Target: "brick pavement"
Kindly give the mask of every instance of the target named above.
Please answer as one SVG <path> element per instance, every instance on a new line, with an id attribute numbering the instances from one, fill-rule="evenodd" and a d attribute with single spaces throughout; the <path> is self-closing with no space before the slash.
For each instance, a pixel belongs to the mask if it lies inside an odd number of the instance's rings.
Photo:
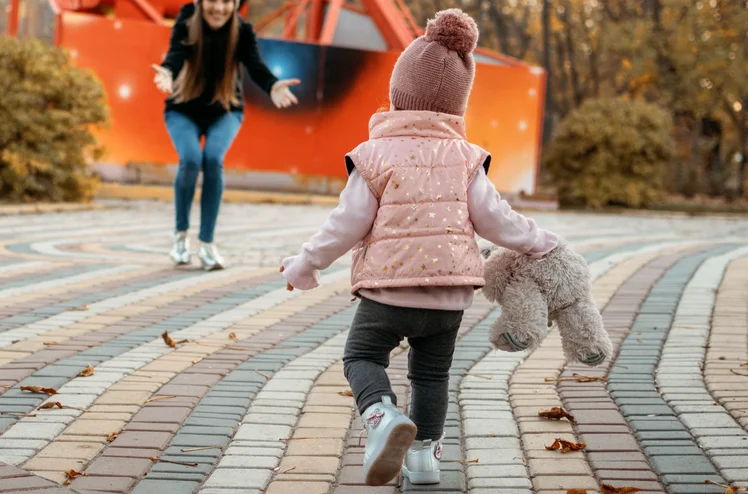
<path id="1" fill-rule="evenodd" d="M 356 307 L 347 291 L 348 258 L 324 272 L 319 290 L 287 293 L 276 269 L 281 259 L 295 251 L 325 218 L 328 206 L 225 205 L 218 240 L 232 268 L 207 275 L 196 268 L 172 269 L 166 261 L 172 212 L 166 204 L 147 202 L 106 202 L 106 208 L 29 216 L 0 216 L 0 492 L 182 494 L 395 494 L 399 492 L 562 494 L 573 488 L 601 494 L 601 484 L 640 488 L 645 494 L 718 493 L 725 490 L 704 481 L 748 486 L 748 280 L 748 221 L 722 218 L 651 218 L 548 213 L 536 215 L 540 224 L 563 234 L 591 265 L 594 295 L 616 347 L 616 358 L 595 370 L 566 365 L 556 330 L 533 355 L 497 353 L 489 347 L 486 334 L 499 312 L 479 296 L 461 325 L 451 378 L 441 485 L 417 488 L 399 479 L 380 489 L 362 485 L 361 466 L 365 434 L 347 391 L 341 360 L 346 332 Z M 407 343 L 394 351 L 389 372 L 401 407 L 408 408 Z M 577 418 L 574 423 L 539 419 L 538 410 L 562 405 Z M 583 451 L 563 455 L 545 448 L 557 438 L 587 443 Z M 53 387 L 54 397 L 21 391 L 20 386 Z M 166 330 L 174 340 L 190 340 L 171 349 L 160 336 Z M 37 409 L 41 404 L 57 402 L 65 408 Z M 575 373 L 601 379 L 578 383 Z M 70 469 L 87 474 L 66 482 Z M 77 375 L 90 364 L 95 372 L 89 377 Z"/>

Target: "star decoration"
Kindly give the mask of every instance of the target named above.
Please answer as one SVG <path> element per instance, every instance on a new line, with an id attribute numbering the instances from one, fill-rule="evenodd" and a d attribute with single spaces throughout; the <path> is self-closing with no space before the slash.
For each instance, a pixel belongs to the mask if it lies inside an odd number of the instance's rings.
<path id="1" fill-rule="evenodd" d="M 404 247 L 404 250 L 409 250 L 410 246 L 410 244 L 406 244 Z"/>
<path id="2" fill-rule="evenodd" d="M 434 218 L 435 217 L 435 213 L 431 212 L 430 211 L 429 216 L 430 218 Z"/>
<path id="3" fill-rule="evenodd" d="M 438 263 L 438 258 L 433 258 L 432 260 L 434 264 Z"/>
<path id="4" fill-rule="evenodd" d="M 399 184 L 395 182 L 394 184 L 394 188 L 397 189 L 398 189 L 400 185 Z"/>
<path id="5" fill-rule="evenodd" d="M 421 268 L 422 270 L 426 270 L 427 268 L 425 264 L 422 264 Z"/>
<path id="6" fill-rule="evenodd" d="M 388 267 L 386 266 L 384 266 L 383 269 L 384 272 L 387 272 L 388 271 Z"/>

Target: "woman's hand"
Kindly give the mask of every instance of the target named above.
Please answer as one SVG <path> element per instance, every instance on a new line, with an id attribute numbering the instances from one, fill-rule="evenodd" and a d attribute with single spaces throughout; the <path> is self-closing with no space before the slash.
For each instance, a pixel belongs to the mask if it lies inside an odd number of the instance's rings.
<path id="1" fill-rule="evenodd" d="M 173 86 L 173 78 L 170 70 L 158 65 L 154 64 L 151 66 L 156 73 L 154 77 L 154 82 L 160 91 L 169 94 L 172 92 Z"/>
<path id="2" fill-rule="evenodd" d="M 273 102 L 277 108 L 287 108 L 298 103 L 298 100 L 294 94 L 290 91 L 289 87 L 297 85 L 301 82 L 299 79 L 284 79 L 276 82 L 272 87 L 270 95 Z"/>

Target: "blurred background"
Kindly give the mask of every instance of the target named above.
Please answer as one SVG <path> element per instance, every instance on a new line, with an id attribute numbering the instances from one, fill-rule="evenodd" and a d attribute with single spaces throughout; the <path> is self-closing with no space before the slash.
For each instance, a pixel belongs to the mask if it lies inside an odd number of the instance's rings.
<path id="1" fill-rule="evenodd" d="M 477 77 L 466 118 L 469 138 L 494 154 L 490 180 L 512 199 L 550 207 L 583 208 L 641 208 L 698 211 L 747 211 L 745 166 L 748 149 L 748 3 L 744 0 L 356 0 L 251 0 L 240 10 L 259 32 L 261 55 L 277 77 L 298 77 L 303 81 L 296 91 L 302 103 L 291 111 L 277 111 L 259 91 L 247 84 L 245 123 L 225 162 L 229 188 L 335 195 L 346 181 L 342 155 L 367 137 L 367 122 L 372 113 L 387 103 L 388 77 L 399 52 L 421 33 L 426 21 L 442 8 L 459 7 L 477 19 L 481 30 Z M 0 0 L 0 132 L 0 198 L 13 202 L 89 200 L 112 184 L 166 186 L 173 180 L 177 158 L 163 124 L 163 96 L 153 87 L 151 65 L 164 59 L 172 23 L 184 0 Z"/>

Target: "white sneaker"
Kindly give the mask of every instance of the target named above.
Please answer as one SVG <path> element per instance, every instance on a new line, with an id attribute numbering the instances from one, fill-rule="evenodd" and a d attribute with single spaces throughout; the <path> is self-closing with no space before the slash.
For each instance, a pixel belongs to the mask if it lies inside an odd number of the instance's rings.
<path id="1" fill-rule="evenodd" d="M 361 415 L 368 434 L 363 464 L 363 468 L 366 484 L 372 486 L 381 486 L 386 484 L 396 477 L 400 471 L 405 456 L 415 437 L 417 429 L 414 423 L 394 406 L 389 396 L 383 396 L 381 402 L 371 406 Z"/>
<path id="2" fill-rule="evenodd" d="M 427 440 L 422 441 L 415 441 L 408 451 L 402 467 L 402 474 L 406 478 L 414 485 L 421 485 L 438 484 L 440 481 L 440 462 L 442 455 L 442 440 L 437 441 Z"/>

